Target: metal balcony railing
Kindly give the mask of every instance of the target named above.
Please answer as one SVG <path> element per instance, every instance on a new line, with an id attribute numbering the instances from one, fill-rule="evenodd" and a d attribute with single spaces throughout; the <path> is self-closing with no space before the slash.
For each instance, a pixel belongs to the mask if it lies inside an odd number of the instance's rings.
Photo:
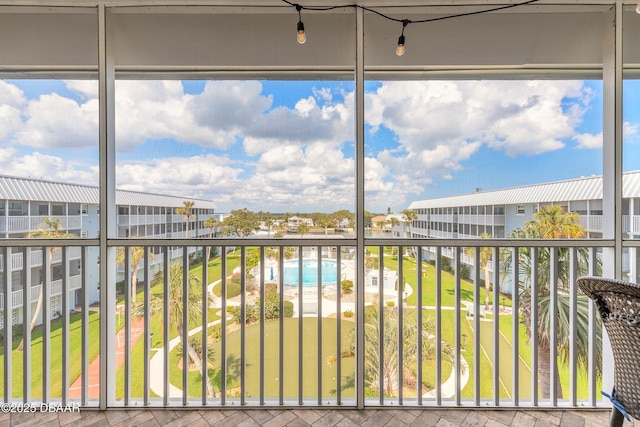
<path id="1" fill-rule="evenodd" d="M 168 240 L 130 239 L 110 242 L 110 254 L 100 255 L 96 243 L 56 241 L 63 271 L 74 253 L 80 254 L 81 274 L 53 281 L 51 253 L 45 245 L 41 265 L 18 270 L 24 285 L 19 289 L 2 273 L 2 295 L 13 294 L 9 302 L 2 298 L 0 305 L 5 342 L 0 364 L 4 381 L 4 401 L 76 402 L 83 406 L 130 407 L 345 406 L 596 407 L 599 403 L 601 352 L 600 325 L 593 306 L 577 289 L 574 282 L 579 274 L 600 275 L 602 254 L 614 245 L 604 241 L 416 240 L 368 239 L 359 251 L 355 240 L 338 239 L 256 240 L 211 240 L 179 246 Z M 99 269 L 106 261 L 111 283 L 99 284 Z M 24 250 L 7 244 L 0 246 L 2 258 Z M 30 289 L 32 304 L 23 305 L 15 292 Z M 127 267 L 116 277 L 116 258 Z M 44 286 L 30 286 L 36 273 Z M 22 352 L 14 350 L 22 339 L 26 343 Z M 151 250 L 163 249 L 151 262 Z M 36 328 L 27 327 L 36 313 Z M 563 315 L 544 317 L 545 312 Z"/>

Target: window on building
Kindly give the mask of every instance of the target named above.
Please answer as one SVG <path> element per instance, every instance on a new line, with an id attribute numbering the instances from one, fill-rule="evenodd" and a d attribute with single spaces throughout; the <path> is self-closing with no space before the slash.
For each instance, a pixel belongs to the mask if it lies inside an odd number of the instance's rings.
<path id="1" fill-rule="evenodd" d="M 516 210 L 516 215 L 525 215 L 526 211 L 525 206 L 523 205 L 517 205 Z"/>

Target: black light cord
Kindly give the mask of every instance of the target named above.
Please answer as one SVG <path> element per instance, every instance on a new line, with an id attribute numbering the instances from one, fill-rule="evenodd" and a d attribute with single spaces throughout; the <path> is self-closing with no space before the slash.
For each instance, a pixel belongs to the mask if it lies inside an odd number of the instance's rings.
<path id="1" fill-rule="evenodd" d="M 494 7 L 494 8 L 462 13 L 449 15 L 433 18 L 413 21 L 411 20 L 394 18 L 379 11 L 368 7 L 355 4 L 336 5 L 323 7 L 305 6 L 286 0 L 282 0 L 284 3 L 302 10 L 319 11 L 326 11 L 344 8 L 358 8 L 378 15 L 384 18 L 392 21 L 404 23 L 404 21 L 409 21 L 409 23 L 424 23 L 456 18 L 493 12 L 497 11 L 531 4 L 540 1 L 538 0 L 528 0 L 524 2 Z"/>
<path id="2" fill-rule="evenodd" d="M 323 7 L 312 6 L 306 7 L 288 0 L 281 0 L 285 3 L 296 8 L 299 15 L 298 28 L 298 40 L 300 44 L 304 43 L 300 38 L 301 29 L 305 41 L 304 30 L 304 26 L 302 22 L 301 15 L 301 10 L 318 11 L 326 11 L 344 8 L 358 8 L 375 14 L 388 20 L 403 23 L 402 32 L 399 38 L 396 53 L 398 56 L 402 56 L 405 51 L 404 47 L 405 41 L 404 31 L 408 24 L 415 23 L 425 23 L 482 14 L 503 10 L 535 3 L 540 0 L 527 0 L 522 2 L 502 6 L 498 6 L 493 8 L 455 14 L 419 20 L 400 19 L 392 17 L 372 8 L 355 4 L 336 5 Z"/>

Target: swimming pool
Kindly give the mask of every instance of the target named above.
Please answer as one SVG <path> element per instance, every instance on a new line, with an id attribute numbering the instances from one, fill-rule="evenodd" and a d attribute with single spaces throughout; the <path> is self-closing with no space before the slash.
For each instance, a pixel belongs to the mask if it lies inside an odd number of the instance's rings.
<path id="1" fill-rule="evenodd" d="M 315 259 L 306 259 L 302 261 L 302 286 L 317 286 L 318 278 L 318 261 Z M 299 286 L 299 260 L 290 260 L 284 262 L 283 282 L 285 286 Z M 335 260 L 323 259 L 321 261 L 322 276 L 321 277 L 323 286 L 336 284 L 337 269 Z"/>

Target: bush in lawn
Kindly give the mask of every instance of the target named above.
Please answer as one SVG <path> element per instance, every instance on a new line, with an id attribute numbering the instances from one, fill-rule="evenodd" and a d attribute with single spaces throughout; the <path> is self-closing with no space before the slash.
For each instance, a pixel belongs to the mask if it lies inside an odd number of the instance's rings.
<path id="1" fill-rule="evenodd" d="M 341 287 L 343 294 L 351 294 L 353 291 L 353 281 L 346 279 L 341 281 Z"/>

